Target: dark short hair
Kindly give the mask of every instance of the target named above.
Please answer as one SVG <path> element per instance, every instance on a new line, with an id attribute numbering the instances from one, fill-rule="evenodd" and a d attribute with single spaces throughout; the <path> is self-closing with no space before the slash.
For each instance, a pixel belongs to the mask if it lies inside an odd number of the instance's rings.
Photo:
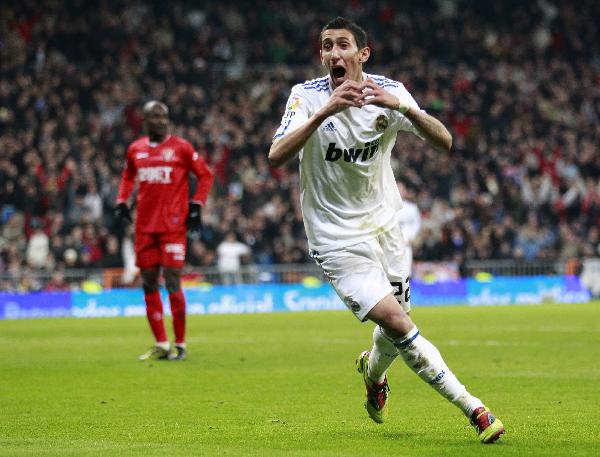
<path id="1" fill-rule="evenodd" d="M 343 17 L 339 16 L 332 20 L 323 27 L 320 34 L 319 41 L 321 46 L 323 33 L 327 30 L 332 29 L 347 29 L 353 34 L 358 48 L 361 49 L 367 46 L 368 41 L 367 34 L 364 29 L 354 22 Z"/>

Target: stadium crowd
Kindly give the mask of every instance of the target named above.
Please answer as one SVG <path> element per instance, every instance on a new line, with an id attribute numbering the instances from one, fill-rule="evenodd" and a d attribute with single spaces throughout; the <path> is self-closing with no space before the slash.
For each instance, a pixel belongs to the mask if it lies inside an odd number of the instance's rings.
<path id="1" fill-rule="evenodd" d="M 65 288 L 64 269 L 121 267 L 125 260 L 120 246 L 131 234 L 113 232 L 112 216 L 126 145 L 142 133 L 141 106 L 149 99 L 161 99 L 170 107 L 173 132 L 190 140 L 216 172 L 215 188 L 203 213 L 204 227 L 200 237 L 191 238 L 187 261 L 192 266 L 216 266 L 229 233 L 251 249 L 244 262 L 266 264 L 309 262 L 299 204 L 297 163 L 274 171 L 265 159 L 292 84 L 323 75 L 318 59 L 320 26 L 339 14 L 356 20 L 369 31 L 372 55 L 366 71 L 384 73 L 405 83 L 421 106 L 444 122 L 453 134 L 455 144 L 449 153 L 432 150 L 416 138 L 401 136 L 411 153 L 394 156 L 395 175 L 407 188 L 406 198 L 418 203 L 424 222 L 414 247 L 414 260 L 526 259 L 575 258 L 600 254 L 600 4 L 592 0 L 573 2 L 555 0 L 486 2 L 435 0 L 414 2 L 358 1 L 299 2 L 295 1 L 211 2 L 25 1 L 0 5 L 0 290 Z M 30 283 L 28 271 L 52 272 L 52 280 L 44 285 Z"/>

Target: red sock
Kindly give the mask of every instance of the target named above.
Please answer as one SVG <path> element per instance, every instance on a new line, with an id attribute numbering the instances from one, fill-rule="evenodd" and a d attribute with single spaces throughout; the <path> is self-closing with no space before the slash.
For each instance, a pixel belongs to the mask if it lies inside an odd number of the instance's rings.
<path id="1" fill-rule="evenodd" d="M 175 344 L 185 344 L 186 316 L 186 301 L 182 290 L 181 289 L 177 292 L 169 295 L 172 317 L 175 339 Z"/>
<path id="2" fill-rule="evenodd" d="M 146 311 L 148 321 L 157 343 L 163 343 L 168 341 L 165 330 L 163 316 L 163 306 L 159 291 L 148 293 L 145 294 Z"/>

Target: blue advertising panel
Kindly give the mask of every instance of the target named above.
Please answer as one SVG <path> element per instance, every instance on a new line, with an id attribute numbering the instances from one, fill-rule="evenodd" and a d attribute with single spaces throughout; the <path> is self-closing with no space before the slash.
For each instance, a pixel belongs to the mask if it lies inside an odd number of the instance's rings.
<path id="1" fill-rule="evenodd" d="M 216 286 L 196 289 L 186 289 L 186 296 L 189 308 L 193 313 L 200 314 L 249 313 L 263 312 L 331 310 L 347 309 L 329 284 L 322 284 L 315 287 L 307 287 L 301 284 L 286 285 L 278 284 L 264 285 Z"/>
<path id="2" fill-rule="evenodd" d="M 416 306 L 434 306 L 458 304 L 463 304 L 467 302 L 467 290 L 466 281 L 462 280 L 456 280 L 431 284 L 412 280 L 410 284 L 411 303 Z"/>
<path id="3" fill-rule="evenodd" d="M 567 303 L 587 302 L 590 298 L 590 293 L 581 284 L 577 277 L 559 276 L 552 277 L 542 276 L 533 276 L 531 277 L 498 277 L 485 281 L 478 281 L 474 279 L 467 279 L 467 296 L 469 305 L 496 305 L 519 304 L 538 304 L 546 302 Z"/>
<path id="4" fill-rule="evenodd" d="M 275 284 L 267 285 L 205 286 L 185 289 L 186 305 L 188 314 L 224 314 L 257 313 L 284 311 L 295 311 L 341 309 L 346 309 L 329 284 L 322 284 L 316 287 L 307 287 L 301 284 L 287 285 Z M 131 289 L 115 289 L 97 293 L 73 292 L 73 316 L 80 317 L 145 316 L 144 296 L 141 290 Z M 161 295 L 164 305 L 168 305 L 168 294 L 162 290 Z M 169 306 L 164 306 L 165 313 L 169 314 Z"/>
<path id="5" fill-rule="evenodd" d="M 22 293 L 0 292 L 0 319 L 19 319 L 49 317 L 60 317 L 71 316 L 71 292 L 40 292 Z"/>
<path id="6" fill-rule="evenodd" d="M 472 279 L 433 283 L 411 282 L 411 300 L 414 306 L 435 306 L 455 304 L 484 305 L 535 304 L 546 302 L 573 303 L 590 301 L 590 292 L 582 286 L 577 277 L 561 276 L 551 277 L 538 276 L 534 277 L 495 277 L 484 281 Z M 216 286 L 207 285 L 185 289 L 188 314 L 224 314 L 315 311 L 320 310 L 342 310 L 346 308 L 329 283 L 319 283 L 313 284 L 275 284 Z M 114 289 L 93 293 L 80 291 L 74 292 L 0 293 L 0 319 L 15 319 L 41 317 L 60 317 L 64 316 L 85 317 L 142 316 L 146 313 L 143 291 L 139 289 Z M 165 313 L 170 314 L 167 291 L 161 290 Z"/>
<path id="7" fill-rule="evenodd" d="M 114 289 L 103 291 L 96 293 L 90 293 L 81 291 L 73 292 L 73 304 L 72 313 L 74 317 L 104 317 L 127 316 L 142 316 L 146 314 L 144 298 L 144 294 L 141 288 L 134 289 Z M 167 296 L 164 292 L 162 295 L 163 302 L 168 305 Z M 165 306 L 165 311 L 168 311 L 169 306 Z"/>

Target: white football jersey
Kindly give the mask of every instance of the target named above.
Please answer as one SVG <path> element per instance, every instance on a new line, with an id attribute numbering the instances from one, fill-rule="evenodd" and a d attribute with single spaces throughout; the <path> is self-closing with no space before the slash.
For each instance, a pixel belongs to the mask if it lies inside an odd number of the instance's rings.
<path id="1" fill-rule="evenodd" d="M 398 130 L 411 132 L 421 137 L 411 122 L 398 111 L 367 104 L 362 108 L 350 107 L 326 119 L 311 136 L 299 152 L 300 170 L 300 195 L 305 228 L 310 249 L 323 252 L 355 244 L 388 230 L 397 222 L 397 213 L 403 206 L 390 163 L 391 151 L 395 143 Z M 296 85 L 292 89 L 280 126 L 274 136 L 274 140 L 291 132 L 305 122 L 328 101 L 332 92 L 329 75 Z M 364 78 L 371 78 L 380 86 L 391 93 L 408 95 L 414 107 L 420 109 L 402 83 L 377 75 L 363 74 Z"/>
<path id="2" fill-rule="evenodd" d="M 421 226 L 421 217 L 420 212 L 416 204 L 404 199 L 402 208 L 398 215 L 398 221 L 402 229 L 405 240 L 409 243 L 416 239 Z"/>

